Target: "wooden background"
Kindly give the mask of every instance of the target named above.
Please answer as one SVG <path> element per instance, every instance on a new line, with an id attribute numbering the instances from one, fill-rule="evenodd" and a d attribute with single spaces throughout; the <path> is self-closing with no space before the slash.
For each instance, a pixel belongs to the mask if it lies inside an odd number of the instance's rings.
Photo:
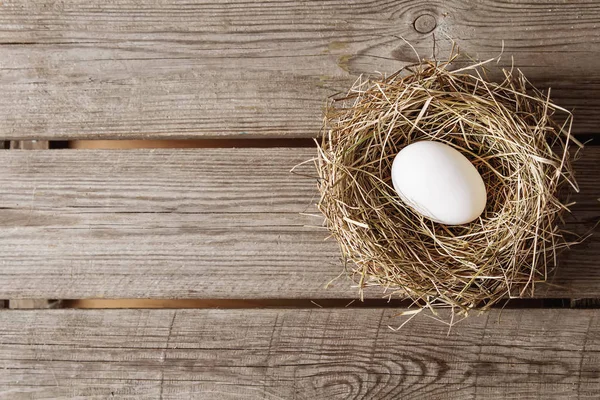
<path id="1" fill-rule="evenodd" d="M 600 325 L 595 307 L 600 296 L 600 243 L 595 235 L 561 256 L 560 267 L 547 285 L 537 287 L 534 300 L 517 301 L 482 315 L 475 314 L 451 328 L 421 313 L 397 332 L 393 330 L 413 315 L 398 316 L 407 305 L 398 300 L 387 303 L 381 288 L 365 291 L 365 302 L 358 301 L 354 284 L 343 275 L 339 252 L 315 215 L 316 183 L 309 164 L 299 170 L 308 177 L 288 173 L 293 166 L 316 155 L 311 138 L 319 137 L 323 106 L 327 97 L 343 91 L 361 74 L 391 73 L 418 58 L 402 38 L 408 40 L 422 57 L 446 57 L 451 37 L 470 58 L 483 59 L 503 53 L 499 66 L 517 65 L 541 90 L 551 87 L 553 100 L 575 113 L 574 132 L 583 140 L 595 138 L 600 120 L 600 4 L 596 1 L 418 1 L 414 0 L 250 1 L 6 1 L 0 3 L 0 149 L 0 223 L 0 309 L 0 350 L 0 399 L 84 398 L 317 399 L 593 399 L 600 393 Z M 576 166 L 581 190 L 567 227 L 577 233 L 597 232 L 600 192 L 600 150 L 593 140 Z"/>
<path id="2" fill-rule="evenodd" d="M 451 37 L 468 56 L 483 59 L 499 55 L 504 41 L 503 67 L 511 64 L 511 58 L 540 88 L 552 87 L 554 98 L 563 106 L 577 110 L 576 132 L 597 132 L 600 83 L 600 72 L 596 66 L 600 50 L 600 5 L 596 0 L 522 2 L 481 0 L 424 1 L 420 0 L 240 1 L 185 2 L 174 0 L 143 1 L 127 0 L 101 1 L 3 0 L 0 15 L 0 44 L 2 51 L 0 93 L 0 137 L 15 139 L 118 138 L 277 137 L 313 137 L 319 134 L 322 106 L 326 97 L 348 88 L 358 74 L 391 73 L 417 58 L 401 37 L 410 42 L 423 57 L 433 55 L 434 36 L 437 40 L 436 57 L 447 57 Z M 414 29 L 417 18 L 429 15 L 435 21 L 433 25 L 418 26 L 425 34 Z"/>

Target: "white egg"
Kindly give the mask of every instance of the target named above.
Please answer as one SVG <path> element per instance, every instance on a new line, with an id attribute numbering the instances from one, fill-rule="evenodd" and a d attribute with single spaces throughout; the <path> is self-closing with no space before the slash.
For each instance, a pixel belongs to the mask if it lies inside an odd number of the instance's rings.
<path id="1" fill-rule="evenodd" d="M 411 208 L 425 217 L 437 222 L 449 225 L 457 225 L 469 223 L 481 215 L 486 205 L 486 188 L 481 176 L 474 166 L 465 156 L 455 149 L 443 143 L 431 141 L 421 141 L 409 145 L 402 149 L 394 159 L 391 172 L 393 185 L 401 199 Z"/>

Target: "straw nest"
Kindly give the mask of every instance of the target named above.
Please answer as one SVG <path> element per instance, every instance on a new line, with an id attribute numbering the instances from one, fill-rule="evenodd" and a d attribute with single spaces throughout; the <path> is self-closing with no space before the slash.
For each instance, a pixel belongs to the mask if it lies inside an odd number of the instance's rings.
<path id="1" fill-rule="evenodd" d="M 570 136 L 572 114 L 551 102 L 548 96 L 533 87 L 519 70 L 503 70 L 504 78 L 500 83 L 489 82 L 483 62 L 451 72 L 449 66 L 459 56 L 455 53 L 447 62 L 424 61 L 379 80 L 358 80 L 345 97 L 332 100 L 327 109 L 322 141 L 317 162 L 321 198 L 318 206 L 325 216 L 327 226 L 340 245 L 351 274 L 361 289 L 367 286 L 382 286 L 386 295 L 409 296 L 417 306 L 431 308 L 445 306 L 464 312 L 475 307 L 487 308 L 504 298 L 532 296 L 536 283 L 546 280 L 549 272 L 556 264 L 557 250 L 570 245 L 559 227 L 561 213 L 568 209 L 562 188 L 577 189 L 571 165 L 570 144 L 582 145 Z M 424 218 L 401 201 L 392 186 L 390 172 L 393 159 L 402 148 L 411 143 L 424 140 L 432 140 L 445 143 L 457 149 L 473 163 L 483 178 L 488 194 L 486 209 L 480 218 L 471 223 L 458 226 L 446 226 Z"/>

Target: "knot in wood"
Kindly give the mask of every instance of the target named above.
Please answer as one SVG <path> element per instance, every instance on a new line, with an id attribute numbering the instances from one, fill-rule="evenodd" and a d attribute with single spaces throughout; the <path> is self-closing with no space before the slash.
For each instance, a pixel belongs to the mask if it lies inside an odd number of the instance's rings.
<path id="1" fill-rule="evenodd" d="M 437 24 L 436 20 L 434 16 L 429 14 L 425 14 L 416 18 L 413 24 L 415 30 L 420 33 L 424 34 L 432 32 L 436 28 Z"/>

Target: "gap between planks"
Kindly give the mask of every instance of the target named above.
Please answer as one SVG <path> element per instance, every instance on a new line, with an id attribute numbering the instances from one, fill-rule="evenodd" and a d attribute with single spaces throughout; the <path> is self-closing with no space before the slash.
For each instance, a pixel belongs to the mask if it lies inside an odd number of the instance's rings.
<path id="1" fill-rule="evenodd" d="M 179 140 L 80 140 L 64 142 L 68 148 L 75 149 L 148 149 L 171 148 L 262 148 L 285 147 L 298 148 L 311 147 L 315 147 L 315 141 L 309 138 L 283 139 L 271 138 L 273 139 L 201 139 Z"/>
<path id="2" fill-rule="evenodd" d="M 6 308 L 19 309 L 45 309 L 52 308 L 85 309 L 268 309 L 313 308 L 322 308 L 327 309 L 334 308 L 396 308 L 407 309 L 412 307 L 411 301 L 399 299 L 366 299 L 362 301 L 354 299 L 264 299 L 245 300 L 240 299 L 102 299 L 42 300 L 38 299 L 6 300 Z M 567 298 L 545 298 L 539 299 L 531 298 L 529 299 L 514 299 L 495 305 L 493 309 L 583 308 L 589 309 L 600 308 L 600 299 L 590 298 L 573 299 Z"/>
<path id="3" fill-rule="evenodd" d="M 278 147 L 299 148 L 308 148 L 315 147 L 317 142 L 320 142 L 321 138 L 309 139 L 298 138 L 296 139 L 200 139 L 178 140 L 85 140 L 63 141 L 44 141 L 46 147 L 35 146 L 35 141 L 4 142 L 0 141 L 0 149 L 95 149 L 99 150 L 130 149 L 195 148 L 274 148 Z M 600 145 L 600 141 L 597 135 L 574 135 L 576 139 L 588 146 L 595 146 Z M 19 143 L 31 143 L 28 145 L 22 145 Z"/>

